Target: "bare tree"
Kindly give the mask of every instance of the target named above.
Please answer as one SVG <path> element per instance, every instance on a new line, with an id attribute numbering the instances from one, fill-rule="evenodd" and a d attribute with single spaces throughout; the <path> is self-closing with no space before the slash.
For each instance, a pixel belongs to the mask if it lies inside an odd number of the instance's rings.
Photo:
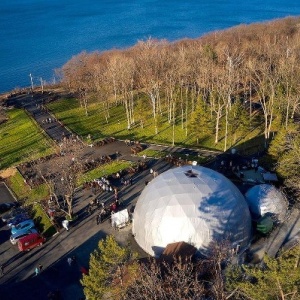
<path id="1" fill-rule="evenodd" d="M 94 86 L 93 85 L 93 79 L 92 66 L 97 58 L 98 54 L 96 53 L 92 55 L 87 54 L 86 52 L 83 52 L 75 56 L 63 66 L 61 71 L 63 75 L 63 83 L 67 86 L 70 91 L 78 94 L 80 102 L 80 106 L 84 108 L 86 116 L 88 115 L 88 93 L 93 90 Z"/>
<path id="2" fill-rule="evenodd" d="M 153 260 L 145 264 L 140 264 L 140 271 L 135 274 L 136 276 L 132 284 L 127 289 L 126 293 L 123 298 L 124 300 L 129 299 L 135 300 L 142 299 L 159 299 L 163 300 L 174 299 L 181 299 L 194 300 L 198 299 L 205 294 L 205 290 L 204 285 L 198 278 L 197 272 L 199 271 L 200 265 L 194 264 L 190 259 L 186 259 L 177 258 L 174 263 L 160 262 Z"/>
<path id="3" fill-rule="evenodd" d="M 158 114 L 161 110 L 160 99 L 160 91 L 162 82 L 163 74 L 162 75 L 163 66 L 166 56 L 165 57 L 166 51 L 165 53 L 166 42 L 162 41 L 160 42 L 150 39 L 144 42 L 139 42 L 135 48 L 136 54 L 137 77 L 138 81 L 138 85 L 140 89 L 146 93 L 150 100 L 154 122 L 155 134 L 159 133 L 158 132 Z"/>

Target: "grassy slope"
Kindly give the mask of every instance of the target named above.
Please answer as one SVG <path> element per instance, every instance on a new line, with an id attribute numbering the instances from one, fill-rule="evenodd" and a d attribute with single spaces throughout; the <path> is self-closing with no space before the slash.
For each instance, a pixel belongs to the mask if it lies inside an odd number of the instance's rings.
<path id="1" fill-rule="evenodd" d="M 99 178 L 103 176 L 110 175 L 117 172 L 125 169 L 131 166 L 132 164 L 131 162 L 127 161 L 113 161 L 107 164 L 103 165 L 102 165 L 90 171 L 83 174 L 79 177 L 78 184 L 79 186 L 86 182 L 92 181 L 94 179 Z"/>
<path id="2" fill-rule="evenodd" d="M 53 235 L 56 231 L 45 212 L 43 210 L 39 202 L 39 200 L 47 198 L 49 195 L 49 191 L 46 185 L 43 184 L 34 189 L 32 189 L 25 183 L 23 178 L 19 172 L 16 172 L 16 174 L 10 177 L 7 182 L 10 188 L 14 193 L 18 199 L 22 199 L 26 198 L 25 206 L 32 206 L 32 211 L 33 217 L 38 224 L 39 230 L 47 237 Z"/>
<path id="3" fill-rule="evenodd" d="M 144 127 L 136 126 L 130 130 L 127 130 L 127 125 L 124 108 L 121 106 L 110 108 L 110 114 L 109 123 L 106 122 L 103 110 L 101 109 L 101 105 L 93 103 L 89 105 L 89 116 L 86 116 L 84 109 L 79 106 L 78 100 L 74 99 L 63 99 L 59 101 L 53 102 L 48 106 L 57 117 L 68 127 L 77 134 L 85 138 L 90 134 L 94 140 L 109 136 L 113 136 L 120 139 L 134 139 L 146 142 L 170 145 L 172 144 L 172 128 L 165 118 L 163 120 L 162 125 L 160 125 L 158 135 L 153 134 L 155 132 L 152 118 L 148 118 Z M 183 130 L 179 119 L 175 127 L 175 143 L 177 146 L 192 147 L 201 147 L 213 149 L 222 150 L 224 146 L 222 140 L 216 145 L 214 143 L 214 135 L 205 138 L 200 141 L 200 145 L 197 145 L 195 139 L 189 136 L 185 137 L 185 128 Z M 247 135 L 238 137 L 239 143 L 240 145 L 245 142 L 261 133 L 261 129 L 255 129 Z M 228 146 L 230 146 L 230 137 L 228 141 Z M 221 132 L 219 136 L 223 136 Z"/>
<path id="4" fill-rule="evenodd" d="M 52 142 L 44 136 L 41 130 L 27 115 L 23 110 L 18 109 L 8 110 L 7 113 L 9 120 L 5 123 L 1 124 L 0 129 L 0 139 L 1 143 L 0 150 L 0 169 L 4 169 L 12 165 L 15 165 L 35 157 L 40 157 L 52 153 Z"/>

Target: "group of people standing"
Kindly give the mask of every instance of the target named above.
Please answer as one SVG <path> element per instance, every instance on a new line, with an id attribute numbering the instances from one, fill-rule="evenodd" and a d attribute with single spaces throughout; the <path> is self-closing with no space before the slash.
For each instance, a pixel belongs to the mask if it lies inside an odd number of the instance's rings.
<path id="1" fill-rule="evenodd" d="M 118 199 L 117 199 L 108 207 L 110 208 L 106 208 L 104 207 L 104 203 L 102 203 L 103 205 L 100 209 L 100 211 L 96 216 L 96 224 L 98 225 L 100 224 L 107 218 L 112 214 L 114 214 L 118 209 L 120 205 L 120 203 Z"/>

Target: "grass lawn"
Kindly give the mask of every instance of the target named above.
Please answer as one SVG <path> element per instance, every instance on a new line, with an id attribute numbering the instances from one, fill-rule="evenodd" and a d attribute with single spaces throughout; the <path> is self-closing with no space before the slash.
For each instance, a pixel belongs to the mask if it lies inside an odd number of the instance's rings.
<path id="1" fill-rule="evenodd" d="M 146 157 L 161 158 L 165 157 L 170 154 L 170 152 L 168 151 L 161 151 L 149 149 L 146 149 L 136 154 L 141 157 L 144 155 L 148 156 Z M 181 155 L 183 154 L 178 153 L 174 152 L 176 153 L 172 153 L 172 156 L 178 158 L 186 159 L 189 161 L 197 161 L 198 164 L 202 164 L 207 162 L 212 158 L 205 156 L 198 156 L 190 155 L 189 157 L 183 156 Z"/>
<path id="2" fill-rule="evenodd" d="M 78 183 L 79 186 L 86 182 L 92 181 L 92 180 L 103 176 L 110 175 L 117 172 L 125 169 L 133 165 L 132 164 L 132 163 L 128 161 L 113 161 L 109 163 L 101 166 L 83 174 L 80 177 Z"/>
<path id="3" fill-rule="evenodd" d="M 166 156 L 168 153 L 164 151 L 160 151 L 151 149 L 146 149 L 142 151 L 136 154 L 138 155 L 136 156 L 143 157 L 143 155 L 146 155 L 146 157 L 158 158 L 162 158 Z"/>
<path id="4" fill-rule="evenodd" d="M 10 166 L 19 164 L 19 163 L 33 159 L 38 157 L 45 156 L 53 152 L 53 142 L 44 135 L 42 131 L 30 117 L 21 109 L 13 109 L 8 111 L 7 110 L 8 121 L 0 125 L 0 139 L 1 143 L 0 150 L 0 169 L 4 169 Z"/>
<path id="5" fill-rule="evenodd" d="M 31 211 L 38 228 L 45 236 L 45 237 L 49 237 L 55 233 L 56 231 L 54 227 L 51 223 L 48 217 L 40 205 L 39 200 L 44 199 L 49 196 L 49 191 L 46 185 L 43 184 L 34 189 L 32 189 L 25 183 L 23 178 L 19 172 L 16 172 L 14 176 L 9 177 L 7 183 L 9 187 L 14 193 L 19 200 L 24 199 L 23 205 L 25 206 L 31 207 Z"/>
<path id="6" fill-rule="evenodd" d="M 26 203 L 27 205 L 32 204 L 37 201 L 43 199 L 45 199 L 48 195 L 49 197 L 49 192 L 48 187 L 44 184 L 41 185 L 36 188 L 33 189 L 28 186 L 24 181 L 23 177 L 22 176 L 19 172 L 16 172 L 13 176 L 9 177 L 8 182 L 8 184 L 10 188 L 14 193 L 18 199 L 26 199 Z"/>
<path id="7" fill-rule="evenodd" d="M 152 118 L 148 118 L 142 129 L 138 124 L 128 131 L 127 126 L 127 122 L 125 116 L 125 111 L 123 106 L 115 106 L 110 108 L 110 117 L 107 124 L 101 105 L 93 103 L 88 107 L 89 115 L 86 117 L 84 109 L 80 107 L 77 99 L 61 99 L 63 100 L 53 102 L 48 105 L 48 107 L 56 116 L 60 120 L 73 131 L 85 139 L 89 133 L 95 141 L 104 137 L 113 136 L 120 139 L 125 139 L 138 140 L 151 143 L 170 144 L 172 143 L 172 126 L 167 122 L 161 122 L 159 128 L 159 132 L 156 136 Z M 192 146 L 194 141 L 190 138 L 185 136 L 185 129 L 181 129 L 181 124 L 177 124 L 175 130 L 175 135 L 176 145 Z"/>
<path id="8" fill-rule="evenodd" d="M 110 107 L 110 117 L 107 124 L 102 106 L 99 103 L 91 102 L 88 109 L 89 115 L 86 117 L 84 108 L 80 107 L 77 99 L 71 99 L 64 99 L 50 103 L 48 106 L 56 116 L 59 119 L 74 132 L 84 139 L 90 134 L 93 140 L 98 140 L 104 137 L 113 136 L 120 139 L 127 139 L 143 141 L 144 142 L 171 145 L 173 136 L 172 127 L 167 121 L 166 117 L 163 115 L 159 127 L 159 133 L 155 134 L 154 126 L 152 117 L 147 118 L 143 129 L 138 123 L 129 130 L 127 128 L 127 124 L 124 107 L 122 105 Z M 175 126 L 175 146 L 203 148 L 219 150 L 223 150 L 224 146 L 224 140 L 222 136 L 222 131 L 220 131 L 220 141 L 216 146 L 214 142 L 214 135 L 207 136 L 201 139 L 199 144 L 196 143 L 196 139 L 190 136 L 186 136 L 185 128 L 183 128 L 179 117 Z M 239 145 L 253 138 L 253 131 L 248 134 L 242 133 L 236 139 L 238 142 L 233 145 L 229 136 L 228 147 Z"/>
<path id="9" fill-rule="evenodd" d="M 52 224 L 49 218 L 43 209 L 40 203 L 35 203 L 33 206 L 32 210 L 33 214 L 33 218 L 37 227 L 44 237 L 48 238 L 52 236 L 56 233 L 56 229 L 55 228 Z"/>

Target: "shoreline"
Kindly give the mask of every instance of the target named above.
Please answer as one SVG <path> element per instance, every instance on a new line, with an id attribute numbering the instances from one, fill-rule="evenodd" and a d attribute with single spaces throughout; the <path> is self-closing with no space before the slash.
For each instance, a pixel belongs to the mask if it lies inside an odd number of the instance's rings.
<path id="1" fill-rule="evenodd" d="M 30 86 L 22 88 L 17 88 L 6 92 L 0 93 L 0 101 L 5 101 L 10 98 L 21 95 L 25 95 L 26 94 L 28 95 L 32 93 L 47 93 L 56 91 L 58 89 L 63 89 L 60 84 L 54 84 L 52 85 L 46 85 L 43 87 L 43 91 L 42 88 L 40 86 L 34 87 L 33 91 L 32 91 Z M 63 90 L 59 91 L 62 92 L 63 92 Z"/>

